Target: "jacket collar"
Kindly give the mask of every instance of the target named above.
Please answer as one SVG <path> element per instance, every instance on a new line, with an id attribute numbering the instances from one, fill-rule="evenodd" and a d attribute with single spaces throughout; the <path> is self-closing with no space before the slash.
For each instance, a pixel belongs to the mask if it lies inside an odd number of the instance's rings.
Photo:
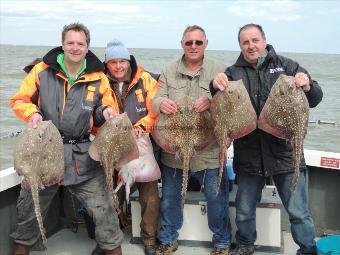
<path id="1" fill-rule="evenodd" d="M 192 76 L 192 75 L 189 71 L 186 66 L 185 55 L 183 54 L 182 58 L 180 60 L 178 67 L 178 72 L 183 74 L 186 75 Z M 206 68 L 207 64 L 206 57 L 204 56 L 201 69 L 200 70 L 197 74 L 198 74 L 202 71 L 201 70 Z"/>
<path id="2" fill-rule="evenodd" d="M 85 71 L 84 69 L 84 73 L 90 73 L 104 71 L 104 67 L 103 63 L 99 60 L 97 56 L 95 55 L 89 50 L 85 57 L 87 61 L 87 65 Z M 48 52 L 43 58 L 43 62 L 50 66 L 51 68 L 62 72 L 60 65 L 57 62 L 57 57 L 60 53 L 64 53 L 61 46 L 53 49 Z"/>
<path id="3" fill-rule="evenodd" d="M 235 64 L 235 66 L 248 67 L 252 67 L 252 65 L 246 61 L 242 53 L 243 52 L 241 52 Z M 276 55 L 276 53 L 272 45 L 268 44 L 267 43 L 266 49 L 268 52 L 266 57 L 264 61 L 264 63 L 266 62 L 274 56 Z"/>

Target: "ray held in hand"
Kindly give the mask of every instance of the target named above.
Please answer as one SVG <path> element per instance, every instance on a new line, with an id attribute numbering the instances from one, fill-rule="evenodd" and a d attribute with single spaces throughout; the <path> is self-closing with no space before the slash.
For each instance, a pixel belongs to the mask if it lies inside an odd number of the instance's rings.
<path id="1" fill-rule="evenodd" d="M 292 190 L 294 190 L 297 184 L 300 170 L 300 166 L 303 150 L 303 143 L 307 130 L 309 115 L 309 104 L 305 94 L 302 88 L 296 87 L 293 76 L 280 75 L 271 90 L 267 100 L 261 112 L 258 123 L 259 128 L 275 136 L 289 140 L 293 149 L 293 153 L 295 173 L 292 183 Z"/>
<path id="2" fill-rule="evenodd" d="M 34 203 L 35 211 L 41 235 L 44 242 L 46 241 L 45 232 L 43 225 L 43 220 L 41 214 L 39 200 L 39 189 L 58 183 L 62 178 L 64 174 L 64 149 L 62 139 L 58 130 L 51 121 L 43 121 L 38 124 L 37 128 L 34 128 L 27 126 L 21 135 L 14 152 L 14 167 L 19 176 L 23 175 L 22 187 L 27 190 L 31 191 Z"/>
<path id="3" fill-rule="evenodd" d="M 196 112 L 193 107 L 193 99 L 187 96 L 186 96 L 176 101 L 178 110 L 174 115 L 161 114 L 158 118 L 155 125 L 153 136 L 159 145 L 166 151 L 170 153 L 175 153 L 178 158 L 183 161 L 183 167 L 182 198 L 182 206 L 184 205 L 188 181 L 189 166 L 190 160 L 195 154 L 195 151 L 205 148 L 213 140 L 213 131 L 209 112 L 205 111 L 201 113 Z"/>
<path id="4" fill-rule="evenodd" d="M 227 149 L 231 144 L 234 139 L 240 138 L 250 133 L 256 129 L 257 121 L 256 113 L 252 105 L 247 91 L 241 79 L 238 81 L 230 81 L 227 90 L 217 92 L 211 101 L 211 105 L 210 109 L 215 135 L 220 146 L 220 168 L 219 177 L 217 185 L 217 193 L 219 190 L 224 167 Z"/>
<path id="5" fill-rule="evenodd" d="M 119 202 L 113 187 L 113 177 L 114 169 L 119 167 L 133 160 L 138 158 L 139 155 L 136 140 L 131 122 L 125 112 L 113 118 L 106 121 L 99 130 L 95 138 L 92 142 L 89 149 L 89 154 L 94 160 L 101 161 L 105 171 L 108 188 L 111 193 L 116 210 L 119 211 Z"/>

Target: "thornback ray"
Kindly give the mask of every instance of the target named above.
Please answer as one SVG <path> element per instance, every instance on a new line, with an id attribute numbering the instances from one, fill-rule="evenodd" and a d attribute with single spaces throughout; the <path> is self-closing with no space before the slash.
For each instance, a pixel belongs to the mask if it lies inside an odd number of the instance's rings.
<path id="1" fill-rule="evenodd" d="M 294 81 L 294 77 L 281 74 L 271 89 L 267 100 L 260 114 L 258 122 L 258 127 L 268 133 L 280 138 L 282 138 L 290 141 L 293 151 L 294 169 L 295 173 L 292 181 L 291 190 L 295 190 L 298 181 L 300 170 L 300 165 L 303 153 L 303 143 L 307 130 L 309 115 L 309 104 L 306 95 L 301 87 L 296 87 Z"/>
<path id="2" fill-rule="evenodd" d="M 211 123 L 210 113 L 206 111 L 199 113 L 195 111 L 193 106 L 194 102 L 191 97 L 186 96 L 176 101 L 177 107 L 177 113 L 169 115 L 161 113 L 156 121 L 152 135 L 155 140 L 163 150 L 169 153 L 174 153 L 183 163 L 183 175 L 181 197 L 182 195 L 182 206 L 184 206 L 188 183 L 190 164 L 190 159 L 195 155 L 196 151 L 201 150 L 210 144 L 214 139 Z"/>
<path id="3" fill-rule="evenodd" d="M 118 213 L 120 213 L 119 206 L 119 202 L 116 194 L 114 190 L 113 178 L 114 170 L 139 157 L 139 154 L 135 136 L 132 124 L 125 112 L 116 116 L 106 121 L 100 128 L 96 136 L 89 147 L 89 154 L 93 159 L 102 163 L 106 176 L 106 180 L 108 188 L 111 193 L 114 206 Z"/>
<path id="4" fill-rule="evenodd" d="M 39 198 L 39 189 L 59 183 L 62 179 L 65 173 L 64 168 L 64 148 L 61 136 L 58 130 L 52 122 L 53 121 L 41 121 L 35 129 L 29 126 L 24 129 L 14 150 L 14 167 L 19 176 L 24 176 L 22 183 L 23 188 L 31 191 L 34 205 L 34 208 L 40 231 L 43 242 L 46 242 L 45 230 L 43 224 L 43 220 L 41 214 Z"/>
<path id="5" fill-rule="evenodd" d="M 248 93 L 241 79 L 237 81 L 230 81 L 228 87 L 223 91 L 218 91 L 212 99 L 210 109 L 215 136 L 220 146 L 219 158 L 220 160 L 220 167 L 216 190 L 218 194 L 223 175 L 223 171 L 225 163 L 227 150 L 233 140 L 245 136 L 255 130 L 257 125 L 257 116 L 252 104 Z"/>

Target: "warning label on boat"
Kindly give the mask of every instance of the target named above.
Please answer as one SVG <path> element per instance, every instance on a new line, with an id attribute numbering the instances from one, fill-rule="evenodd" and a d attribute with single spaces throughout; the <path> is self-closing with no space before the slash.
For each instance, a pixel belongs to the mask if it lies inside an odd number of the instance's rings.
<path id="1" fill-rule="evenodd" d="M 340 169 L 340 159 L 334 158 L 325 157 L 321 157 L 320 166 L 323 167 L 327 167 Z"/>

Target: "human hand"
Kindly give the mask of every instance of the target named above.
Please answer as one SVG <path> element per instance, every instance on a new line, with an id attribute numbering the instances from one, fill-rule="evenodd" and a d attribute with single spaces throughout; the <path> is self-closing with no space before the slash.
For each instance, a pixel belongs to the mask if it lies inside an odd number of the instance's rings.
<path id="1" fill-rule="evenodd" d="M 103 117 L 104 115 L 105 120 L 108 120 L 116 116 L 117 115 L 119 114 L 111 107 L 106 107 L 108 108 L 105 108 L 103 112 Z"/>
<path id="2" fill-rule="evenodd" d="M 193 104 L 195 111 L 199 113 L 204 111 L 210 108 L 210 101 L 208 97 L 207 96 L 203 96 L 195 100 L 194 105 Z"/>
<path id="3" fill-rule="evenodd" d="M 294 78 L 294 82 L 296 86 L 296 87 L 300 87 L 306 92 L 308 92 L 310 89 L 310 81 L 308 77 L 305 73 L 300 72 L 296 74 Z"/>
<path id="4" fill-rule="evenodd" d="M 214 79 L 213 82 L 213 87 L 216 89 L 223 91 L 228 87 L 229 83 L 227 75 L 224 73 L 218 73 Z"/>
<path id="5" fill-rule="evenodd" d="M 43 121 L 43 119 L 41 115 L 42 114 L 40 114 L 36 112 L 32 114 L 31 115 L 31 116 L 28 122 L 28 125 L 33 128 L 35 129 L 39 123 Z"/>
<path id="6" fill-rule="evenodd" d="M 168 99 L 165 99 L 161 102 L 160 107 L 160 111 L 165 114 L 175 114 L 177 111 L 177 107 L 176 103 L 172 100 Z"/>

